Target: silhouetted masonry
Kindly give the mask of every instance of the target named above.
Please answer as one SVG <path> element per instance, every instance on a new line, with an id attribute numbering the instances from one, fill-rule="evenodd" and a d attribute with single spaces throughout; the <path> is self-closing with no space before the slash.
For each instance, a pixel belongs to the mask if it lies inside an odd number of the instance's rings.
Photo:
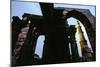
<path id="1" fill-rule="evenodd" d="M 12 38 L 16 39 L 14 41 L 12 40 L 12 48 L 13 56 L 15 59 L 13 65 L 32 65 L 36 63 L 37 64 L 46 64 L 63 63 L 76 62 L 80 62 L 80 58 L 78 54 L 78 50 L 76 45 L 75 34 L 76 30 L 75 26 L 70 26 L 66 23 L 66 19 L 73 17 L 81 21 L 85 28 L 87 33 L 93 50 L 94 56 L 92 59 L 93 60 L 95 60 L 95 26 L 96 22 L 95 21 L 95 17 L 90 14 L 89 10 L 83 9 L 65 8 L 54 8 L 52 3 L 40 3 L 41 8 L 43 15 L 43 16 L 34 15 L 30 14 L 24 13 L 23 18 L 22 20 L 17 17 L 13 18 L 12 26 Z M 40 35 L 44 35 L 45 36 L 45 40 L 44 43 L 42 59 L 41 60 L 39 59 L 41 62 L 36 62 L 36 59 L 34 59 L 36 45 L 37 39 Z M 70 55 L 69 46 L 69 42 L 71 45 L 72 56 Z M 17 26 L 18 30 L 18 32 L 17 29 L 13 29 L 13 28 Z M 16 44 L 16 43 L 21 45 L 17 46 Z M 18 43 L 18 42 L 20 38 L 21 41 Z M 20 27 L 18 27 L 19 25 L 23 25 Z M 19 22 L 18 25 L 16 22 Z M 18 34 L 15 34 L 16 31 Z M 14 24 L 15 21 L 15 25 Z M 20 36 L 21 35 L 23 36 Z M 17 50 L 19 51 L 16 51 Z"/>

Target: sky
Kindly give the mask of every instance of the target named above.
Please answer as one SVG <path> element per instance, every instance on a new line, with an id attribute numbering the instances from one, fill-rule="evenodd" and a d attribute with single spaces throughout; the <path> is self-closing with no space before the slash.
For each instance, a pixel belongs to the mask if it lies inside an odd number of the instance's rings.
<path id="1" fill-rule="evenodd" d="M 41 15 L 42 17 L 42 13 L 40 7 L 38 3 L 26 2 L 21 2 L 13 1 L 12 4 L 12 16 L 20 16 L 18 17 L 22 18 L 22 16 L 24 13 L 28 13 L 32 14 Z"/>
<path id="2" fill-rule="evenodd" d="M 36 47 L 37 47 L 35 51 L 36 55 L 38 52 L 39 57 L 42 58 L 42 54 L 43 48 L 45 37 L 46 36 L 42 35 L 40 36 L 39 36 L 37 40 L 37 44 Z"/>
<path id="3" fill-rule="evenodd" d="M 28 13 L 32 14 L 41 15 L 42 17 L 42 13 L 40 8 L 39 3 L 35 2 L 25 2 L 19 1 L 21 2 L 15 1 L 13 1 L 12 4 L 12 16 L 19 16 L 21 19 L 21 17 L 23 14 L 24 13 Z M 54 4 L 54 7 L 62 7 L 75 8 L 88 9 L 89 9 L 93 16 L 94 15 L 95 17 L 95 6 L 90 6 L 86 5 L 88 6 L 84 5 L 86 6 L 80 5 L 73 5 L 75 6 L 68 4 Z"/>
<path id="4" fill-rule="evenodd" d="M 26 13 L 34 14 L 42 16 L 42 14 L 39 3 L 35 2 L 36 3 L 32 2 L 20 2 L 16 1 L 18 2 L 14 1 L 12 3 L 12 16 L 19 16 L 22 20 L 22 16 L 25 12 Z M 77 5 L 63 4 L 54 4 L 54 7 L 62 7 L 75 8 L 85 9 L 89 9 L 92 15 L 95 16 L 96 15 L 95 12 L 95 6 L 91 6 L 87 5 L 88 6 L 84 5 L 86 6 L 82 5 Z M 35 53 L 39 55 L 41 59 L 42 55 L 43 45 L 43 41 L 45 40 L 45 36 L 41 35 L 43 36 L 39 36 L 37 42 L 37 44 L 36 48 Z M 77 23 L 76 22 L 77 20 L 76 19 L 71 17 L 72 18 L 70 18 L 65 21 L 68 21 L 68 24 L 71 25 L 76 25 Z M 91 48 L 88 38 L 83 25 L 81 23 L 82 29 L 85 33 L 84 34 L 87 41 L 88 39 L 88 46 Z M 80 57 L 81 56 L 80 47 L 79 49 L 78 47 L 79 53 Z M 79 47 L 79 45 L 77 46 Z"/>

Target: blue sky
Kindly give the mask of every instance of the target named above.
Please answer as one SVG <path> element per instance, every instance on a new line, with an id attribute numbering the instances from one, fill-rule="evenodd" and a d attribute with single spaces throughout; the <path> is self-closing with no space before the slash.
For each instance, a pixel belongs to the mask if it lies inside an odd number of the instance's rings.
<path id="1" fill-rule="evenodd" d="M 28 13 L 32 14 L 41 15 L 42 17 L 42 13 L 40 8 L 39 3 L 35 2 L 36 3 L 32 2 L 20 2 L 16 1 L 18 2 L 14 1 L 12 3 L 12 16 L 20 16 L 18 17 L 22 18 L 22 16 L 24 13 Z M 91 6 L 77 5 L 63 4 L 54 4 L 54 7 L 62 7 L 75 8 L 85 9 L 89 9 L 93 16 L 94 15 L 95 17 L 95 6 Z M 43 42 L 45 39 L 45 37 L 44 36 L 40 36 L 37 41 L 37 45 L 36 48 L 37 46 L 35 53 L 37 53 L 41 58 L 42 56 L 42 52 L 43 48 L 42 50 L 43 46 Z M 76 19 L 71 17 L 72 18 L 70 18 L 65 21 L 68 21 L 69 25 L 76 25 L 77 24 L 76 20 L 77 21 Z M 84 29 L 85 34 L 84 34 L 86 39 L 88 40 L 87 34 L 86 33 L 83 25 L 81 24 L 83 31 Z M 79 53 L 80 57 L 81 56 L 80 47 L 79 49 L 78 47 Z M 91 47 L 89 43 L 89 41 L 88 41 L 89 47 Z M 79 45 L 77 46 L 79 47 Z"/>
<path id="2" fill-rule="evenodd" d="M 42 52 L 44 43 L 45 37 L 46 36 L 42 35 L 40 36 L 39 36 L 37 40 L 37 44 L 36 47 L 37 47 L 35 51 L 35 53 L 39 55 L 41 59 L 42 55 Z"/>
<path id="3" fill-rule="evenodd" d="M 19 1 L 21 2 L 15 1 L 13 1 L 12 4 L 12 16 L 19 16 L 21 19 L 21 17 L 23 14 L 24 13 L 28 13 L 32 14 L 41 15 L 42 17 L 42 13 L 40 8 L 39 3 L 35 2 L 36 3 L 32 2 L 34 3 L 30 2 L 23 2 Z M 88 9 L 89 9 L 91 13 L 95 16 L 95 6 L 88 6 L 84 5 L 86 6 L 81 5 L 77 5 L 63 4 L 54 4 L 54 7 L 62 7 L 75 8 Z"/>
<path id="4" fill-rule="evenodd" d="M 12 4 L 12 16 L 20 16 L 18 17 L 22 18 L 22 16 L 24 13 L 28 13 L 32 14 L 41 15 L 42 17 L 42 13 L 40 7 L 38 3 L 26 2 L 19 2 L 13 1 Z"/>

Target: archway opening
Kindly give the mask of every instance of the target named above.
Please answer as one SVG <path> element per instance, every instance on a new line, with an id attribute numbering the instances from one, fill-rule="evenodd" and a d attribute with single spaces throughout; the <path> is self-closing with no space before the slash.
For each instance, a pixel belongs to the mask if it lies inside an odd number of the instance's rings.
<path id="1" fill-rule="evenodd" d="M 35 54 L 37 54 L 41 60 L 42 58 L 43 49 L 45 37 L 44 35 L 40 35 L 37 39 L 36 47 L 35 52 Z"/>
<path id="2" fill-rule="evenodd" d="M 86 42 L 87 40 L 87 45 L 91 50 L 91 52 L 93 52 L 90 42 L 89 38 L 88 37 L 87 33 L 83 24 L 81 23 L 83 22 L 81 22 L 77 19 L 73 17 L 69 17 L 71 18 L 67 18 L 66 21 L 67 22 L 69 26 L 74 25 L 76 26 L 77 25 L 77 21 L 79 21 L 81 28 L 83 32 L 83 34 L 85 38 Z M 79 35 L 76 33 L 75 32 L 75 36 L 77 45 L 79 57 L 82 57 L 82 53 L 80 43 Z M 70 51 L 70 55 L 71 53 L 71 45 L 69 44 L 70 45 L 69 47 Z"/>
<path id="3" fill-rule="evenodd" d="M 89 19 L 84 13 L 83 11 L 83 13 L 77 10 L 72 10 L 66 13 L 66 19 L 70 18 L 71 17 L 78 19 L 84 26 L 85 29 L 87 33 L 88 38 L 90 41 L 91 46 L 93 51 L 93 54 L 95 54 L 95 48 L 96 50 L 95 41 L 95 28 L 94 30 L 93 25 L 89 20 Z M 64 11 L 65 11 L 65 10 L 64 9 Z M 95 23 L 95 22 L 94 21 L 94 23 Z"/>

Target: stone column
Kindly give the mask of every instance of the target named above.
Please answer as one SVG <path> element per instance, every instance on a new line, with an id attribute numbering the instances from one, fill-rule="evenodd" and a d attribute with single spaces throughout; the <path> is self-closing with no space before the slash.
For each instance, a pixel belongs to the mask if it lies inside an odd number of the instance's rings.
<path id="1" fill-rule="evenodd" d="M 77 21 L 77 26 L 76 24 L 77 30 L 77 32 L 79 36 L 80 44 L 82 53 L 83 59 L 83 61 L 92 61 L 92 54 L 90 49 L 87 44 L 87 42 L 83 34 L 83 32 L 80 25 L 79 21 Z"/>
<path id="2" fill-rule="evenodd" d="M 70 37 L 69 37 L 71 45 L 72 57 L 72 62 L 76 62 L 79 61 L 79 57 L 77 45 L 75 36 L 76 30 L 75 25 L 71 25 L 69 29 L 69 33 Z"/>

